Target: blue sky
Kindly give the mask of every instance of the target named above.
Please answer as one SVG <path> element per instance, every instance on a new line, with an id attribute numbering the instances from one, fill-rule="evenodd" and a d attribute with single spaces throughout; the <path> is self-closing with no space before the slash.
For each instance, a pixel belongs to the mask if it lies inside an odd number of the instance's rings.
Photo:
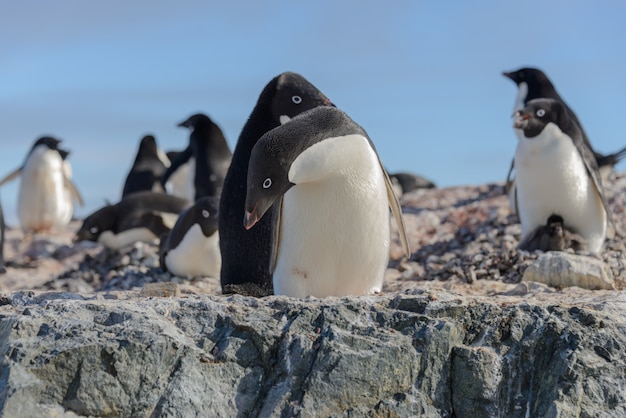
<path id="1" fill-rule="evenodd" d="M 1 1 L 0 7 L 0 177 L 20 165 L 33 142 L 44 133 L 58 136 L 71 154 L 75 180 L 87 203 L 76 211 L 81 217 L 100 207 L 106 199 L 117 202 L 141 137 L 152 132 L 163 149 L 184 149 L 189 132 L 175 125 L 194 112 L 205 112 L 219 124 L 232 148 L 263 86 L 276 75 L 286 70 L 300 72 L 368 131 L 389 171 L 413 171 L 446 186 L 503 181 L 516 145 L 510 116 L 517 88 L 500 72 L 533 65 L 545 71 L 580 118 L 598 152 L 610 152 L 626 145 L 626 135 L 622 133 L 626 87 L 626 3 L 618 1 L 591 2 L 568 0 L 510 2 L 492 1 L 338 1 L 292 2 L 124 1 L 88 2 L 81 0 L 35 1 Z M 7 219 L 16 222 L 17 181 L 0 189 Z"/>

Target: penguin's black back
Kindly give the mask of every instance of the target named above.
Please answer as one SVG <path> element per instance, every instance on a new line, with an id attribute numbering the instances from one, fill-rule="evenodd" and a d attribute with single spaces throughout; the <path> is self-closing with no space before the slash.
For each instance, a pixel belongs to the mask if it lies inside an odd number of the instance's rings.
<path id="1" fill-rule="evenodd" d="M 160 179 L 166 169 L 164 163 L 159 159 L 157 147 L 155 138 L 151 135 L 147 135 L 142 138 L 134 163 L 126 178 L 123 190 L 122 198 L 132 193 L 143 191 L 152 191 L 156 185 L 159 185 Z"/>

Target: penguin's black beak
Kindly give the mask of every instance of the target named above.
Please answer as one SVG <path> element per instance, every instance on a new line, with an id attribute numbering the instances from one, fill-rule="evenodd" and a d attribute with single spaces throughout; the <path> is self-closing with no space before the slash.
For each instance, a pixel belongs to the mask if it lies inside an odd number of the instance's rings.
<path id="1" fill-rule="evenodd" d="M 186 120 L 182 122 L 177 125 L 179 127 L 191 128 L 190 127 L 189 120 Z"/>
<path id="2" fill-rule="evenodd" d="M 514 81 L 515 81 L 512 73 L 510 72 L 503 72 L 502 75 Z"/>

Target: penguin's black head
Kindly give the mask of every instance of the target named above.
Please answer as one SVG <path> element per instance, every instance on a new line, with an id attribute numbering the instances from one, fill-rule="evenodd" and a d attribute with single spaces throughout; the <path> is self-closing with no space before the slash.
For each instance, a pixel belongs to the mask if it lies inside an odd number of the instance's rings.
<path id="1" fill-rule="evenodd" d="M 33 149 L 39 145 L 43 145 L 52 150 L 58 150 L 58 145 L 60 144 L 61 140 L 54 138 L 50 136 L 44 136 L 36 140 L 36 141 L 33 145 Z"/>
<path id="2" fill-rule="evenodd" d="M 528 102 L 524 109 L 518 111 L 513 115 L 516 119 L 514 123 L 514 128 L 524 130 L 524 137 L 531 138 L 535 137 L 541 133 L 547 124 L 552 123 L 556 124 L 563 132 L 569 124 L 569 118 L 565 107 L 560 101 L 552 99 L 535 99 Z"/>
<path id="3" fill-rule="evenodd" d="M 141 139 L 140 144 L 140 149 L 156 150 L 157 149 L 156 140 L 154 136 L 152 135 L 146 135 Z"/>
<path id="4" fill-rule="evenodd" d="M 275 84 L 275 88 L 271 95 L 270 103 L 272 116 L 278 125 L 284 123 L 300 113 L 318 106 L 334 106 L 334 104 L 318 89 L 301 75 L 291 72 L 285 72 L 276 77 L 271 84 Z"/>
<path id="5" fill-rule="evenodd" d="M 191 209 L 197 212 L 196 217 L 204 235 L 205 236 L 211 236 L 218 229 L 218 218 L 219 198 L 212 196 L 205 196 L 196 200 Z"/>
<path id="6" fill-rule="evenodd" d="M 194 129 L 201 125 L 205 123 L 211 123 L 211 119 L 207 116 L 203 114 L 199 113 L 191 116 L 184 121 L 178 124 L 179 127 L 184 127 Z"/>
<path id="7" fill-rule="evenodd" d="M 507 72 L 503 72 L 504 76 L 509 78 L 518 85 L 523 82 L 525 82 L 530 86 L 535 85 L 539 85 L 543 83 L 550 83 L 548 77 L 540 69 L 525 67 L 527 68 L 522 68 L 515 71 Z"/>
<path id="8" fill-rule="evenodd" d="M 247 189 L 245 205 L 244 228 L 249 229 L 257 223 L 276 200 L 289 190 L 294 184 L 289 181 L 288 172 L 293 159 L 285 155 L 284 149 L 271 141 L 281 126 L 267 133 L 257 141 L 252 151 L 248 168 Z"/>
<path id="9" fill-rule="evenodd" d="M 74 237 L 74 242 L 77 242 L 85 240 L 97 242 L 100 235 L 105 231 L 114 229 L 117 219 L 115 207 L 111 205 L 106 205 L 106 206 L 98 210 L 86 218 Z"/>

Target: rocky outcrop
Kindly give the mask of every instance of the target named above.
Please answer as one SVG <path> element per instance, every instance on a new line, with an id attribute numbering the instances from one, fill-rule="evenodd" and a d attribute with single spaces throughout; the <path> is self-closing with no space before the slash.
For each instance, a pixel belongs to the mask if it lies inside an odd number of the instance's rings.
<path id="1" fill-rule="evenodd" d="M 361 298 L 295 299 L 276 296 L 260 299 L 237 296 L 209 296 L 145 297 L 136 292 L 108 293 L 87 297 L 74 294 L 19 292 L 4 296 L 0 301 L 0 410 L 5 417 L 54 416 L 169 416 L 178 417 L 201 416 L 337 416 L 519 417 L 626 416 L 626 366 L 623 353 L 626 346 L 625 293 L 574 289 L 570 295 L 552 292 L 514 296 L 460 296 L 444 290 L 415 290 L 408 292 Z"/>
<path id="2" fill-rule="evenodd" d="M 587 256 L 577 255 L 564 252 L 548 252 L 538 257 L 537 260 L 527 267 L 523 275 L 522 280 L 544 283 L 557 288 L 575 286 L 593 290 L 602 289 L 615 290 L 615 285 L 612 274 L 607 264 L 598 259 Z"/>

